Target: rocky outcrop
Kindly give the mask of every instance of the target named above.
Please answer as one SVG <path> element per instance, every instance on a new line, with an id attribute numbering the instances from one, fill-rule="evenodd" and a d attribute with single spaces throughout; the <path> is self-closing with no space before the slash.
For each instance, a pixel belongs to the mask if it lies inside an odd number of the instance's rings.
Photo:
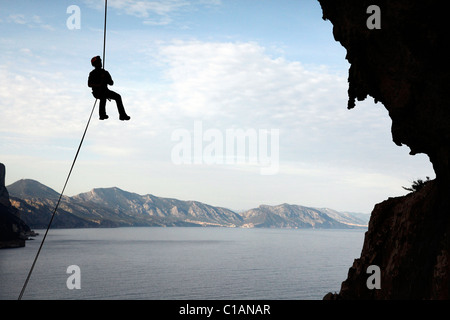
<path id="1" fill-rule="evenodd" d="M 26 239 L 34 234 L 26 224 L 22 221 L 18 215 L 18 210 L 11 205 L 8 192 L 5 186 L 5 176 L 6 170 L 4 164 L 0 163 L 0 249 L 5 248 L 9 248 L 24 247 Z"/>
<path id="2" fill-rule="evenodd" d="M 355 107 L 355 100 L 363 100 L 370 96 L 383 104 L 392 120 L 392 137 L 395 144 L 409 146 L 411 154 L 424 153 L 428 155 L 436 174 L 436 180 L 429 182 L 421 189 L 403 197 L 391 198 L 374 207 L 360 258 L 356 259 L 338 294 L 327 294 L 326 299 L 450 299 L 450 237 L 450 207 L 449 203 L 450 187 L 450 110 L 448 99 L 450 88 L 450 68 L 447 59 L 448 23 L 441 2 L 400 0 L 394 1 L 334 0 L 319 0 L 323 10 L 323 18 L 332 22 L 334 38 L 347 50 L 347 59 L 351 65 L 349 72 L 349 109 Z M 369 289 L 366 283 L 369 276 L 366 269 L 371 265 L 377 265 L 380 269 L 381 289 Z M 368 28 L 366 22 L 373 12 L 366 13 L 369 5 L 377 5 L 380 10 L 380 29 Z"/>
<path id="3" fill-rule="evenodd" d="M 411 1 L 407 0 L 387 1 L 337 0 L 319 0 L 323 10 L 323 17 L 333 23 L 333 35 L 347 50 L 347 59 L 351 65 L 349 72 L 349 108 L 353 108 L 356 100 L 363 100 L 370 95 L 386 107 L 392 120 L 392 140 L 398 145 L 406 144 L 411 150 L 411 154 L 424 153 L 429 155 L 438 179 L 446 183 L 450 180 L 449 170 L 450 128 L 450 108 L 448 108 L 448 95 L 450 91 L 450 74 L 447 59 L 448 26 L 446 11 L 442 9 L 442 3 L 438 1 Z M 381 29 L 369 29 L 366 24 L 370 15 L 366 13 L 369 5 L 377 5 L 380 9 Z"/>
<path id="4" fill-rule="evenodd" d="M 450 269 L 450 253 L 449 249 L 450 237 L 450 200 L 447 194 L 441 193 L 436 181 L 430 181 L 422 189 L 402 197 L 391 198 L 375 206 L 366 235 L 361 257 L 355 260 L 348 273 L 348 277 L 342 284 L 340 293 L 336 295 L 328 295 L 327 298 L 340 299 L 449 299 Z M 366 282 L 371 275 L 367 270 L 370 265 L 380 266 L 380 289 L 369 289 Z"/>

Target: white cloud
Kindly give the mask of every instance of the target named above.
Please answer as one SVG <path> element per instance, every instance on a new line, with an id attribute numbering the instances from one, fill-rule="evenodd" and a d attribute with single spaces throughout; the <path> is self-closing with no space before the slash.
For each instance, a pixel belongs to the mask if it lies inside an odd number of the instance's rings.
<path id="1" fill-rule="evenodd" d="M 120 0 L 114 0 L 110 2 L 111 7 L 122 10 L 127 14 L 142 18 L 148 18 L 151 14 L 164 15 L 177 10 L 182 7 L 188 5 L 188 2 L 183 0 L 161 1 L 142 1 Z"/>
<path id="2" fill-rule="evenodd" d="M 161 26 L 170 24 L 173 20 L 170 17 L 166 16 L 161 16 L 163 17 L 159 17 L 156 19 L 147 19 L 143 21 L 143 24 L 148 25 L 157 26 Z"/>
<path id="3" fill-rule="evenodd" d="M 165 25 L 170 24 L 173 20 L 171 16 L 173 14 L 184 8 L 191 8 L 198 5 L 203 6 L 219 5 L 221 4 L 220 0 L 197 0 L 193 1 L 183 0 L 153 0 L 155 1 L 143 0 L 138 1 L 130 0 L 112 0 L 108 2 L 108 8 L 113 8 L 128 15 L 143 19 L 143 24 L 154 25 Z M 104 1 L 100 0 L 85 0 L 86 3 L 93 8 L 100 9 L 104 8 Z"/>
<path id="4" fill-rule="evenodd" d="M 68 83 L 68 80 L 63 73 L 53 72 L 35 74 L 31 72 L 22 74 L 16 73 L 4 66 L 1 66 L 2 71 L 0 75 L 0 98 L 2 106 L 2 112 L 1 131 L 12 133 L 29 134 L 34 136 L 38 135 L 43 137 L 58 136 L 72 132 L 75 122 L 80 118 L 76 109 L 79 100 L 68 94 L 67 89 L 71 87 Z M 25 49 L 24 53 L 29 54 L 29 50 Z M 64 121 L 64 126 L 58 125 Z"/>
<path id="5" fill-rule="evenodd" d="M 8 16 L 8 21 L 10 21 L 17 24 L 26 24 L 27 22 L 24 15 L 22 14 L 12 14 Z"/>
<path id="6" fill-rule="evenodd" d="M 218 117 L 240 122 L 244 120 L 254 123 L 259 121 L 282 124 L 295 125 L 335 119 L 336 113 L 332 110 L 340 100 L 345 103 L 346 95 L 346 79 L 329 73 L 324 69 L 311 70 L 304 67 L 301 63 L 287 61 L 282 58 L 271 58 L 261 46 L 255 43 L 217 43 L 192 41 L 193 42 L 176 42 L 160 47 L 160 59 L 167 62 L 169 68 L 166 73 L 166 78 L 172 82 L 171 90 L 175 98 L 174 102 L 184 114 L 196 117 Z"/>
<path id="7" fill-rule="evenodd" d="M 29 16 L 24 14 L 10 14 L 7 19 L 8 22 L 21 25 L 26 25 L 31 28 L 42 28 L 48 30 L 53 30 L 53 27 L 48 24 L 45 23 L 40 16 L 36 15 Z"/>

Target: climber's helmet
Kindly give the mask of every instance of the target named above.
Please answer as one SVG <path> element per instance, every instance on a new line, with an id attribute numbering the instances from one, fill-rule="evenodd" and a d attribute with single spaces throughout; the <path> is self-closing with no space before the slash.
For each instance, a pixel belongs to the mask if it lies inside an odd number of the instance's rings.
<path id="1" fill-rule="evenodd" d="M 92 58 L 91 61 L 92 66 L 96 66 L 97 64 L 101 64 L 101 60 L 100 56 L 96 56 Z"/>

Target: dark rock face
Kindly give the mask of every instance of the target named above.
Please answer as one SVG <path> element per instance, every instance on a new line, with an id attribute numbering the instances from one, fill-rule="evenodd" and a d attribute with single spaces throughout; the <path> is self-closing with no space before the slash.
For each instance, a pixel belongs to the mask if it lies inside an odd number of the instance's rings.
<path id="1" fill-rule="evenodd" d="M 448 105 L 448 95 L 450 91 L 450 76 L 447 49 L 449 27 L 441 1 L 417 1 L 399 0 L 395 1 L 329 0 L 319 0 L 323 10 L 323 17 L 333 23 L 334 36 L 347 50 L 347 59 L 351 65 L 349 72 L 349 108 L 354 108 L 356 99 L 362 101 L 369 95 L 386 107 L 392 120 L 392 131 L 393 141 L 398 145 L 406 144 L 411 150 L 411 154 L 426 153 L 433 164 L 438 179 L 449 182 L 450 112 Z M 366 22 L 370 15 L 366 13 L 367 8 L 373 4 L 378 5 L 381 13 L 381 29 L 367 29 Z"/>
<path id="2" fill-rule="evenodd" d="M 349 271 L 347 280 L 343 281 L 340 293 L 332 298 L 341 299 L 449 299 L 450 269 L 450 253 L 449 249 L 450 237 L 450 201 L 447 195 L 440 192 L 436 182 L 432 181 L 419 191 L 401 197 L 391 198 L 375 206 L 360 258 L 355 260 Z M 380 267 L 381 275 L 381 289 L 375 289 L 369 290 L 366 283 L 369 276 L 366 269 L 371 265 L 376 265 Z"/>
<path id="3" fill-rule="evenodd" d="M 11 205 L 8 192 L 5 186 L 5 166 L 0 162 L 0 248 L 6 248 L 25 247 L 25 240 L 29 238 L 27 237 L 34 234 L 27 225 L 22 221 L 18 215 L 18 210 Z"/>
<path id="4" fill-rule="evenodd" d="M 343 284 L 339 294 L 327 294 L 326 299 L 450 299 L 450 237 L 450 204 L 450 171 L 449 167 L 450 147 L 450 110 L 448 97 L 450 90 L 450 65 L 446 63 L 449 26 L 441 2 L 400 0 L 394 1 L 334 0 L 319 0 L 323 10 L 323 18 L 332 21 L 334 37 L 347 49 L 347 59 L 351 65 L 349 72 L 349 109 L 355 107 L 355 100 L 364 100 L 369 95 L 386 107 L 392 120 L 392 135 L 394 143 L 409 146 L 411 154 L 424 153 L 429 156 L 436 174 L 436 180 L 428 183 L 423 189 L 403 197 L 391 198 L 375 206 L 361 255 L 350 268 L 348 278 Z M 366 283 L 369 276 L 366 271 L 369 265 L 379 265 L 381 272 L 381 289 L 368 289 Z M 368 29 L 366 22 L 370 15 L 366 9 L 371 5 L 378 5 L 381 13 L 381 29 Z"/>

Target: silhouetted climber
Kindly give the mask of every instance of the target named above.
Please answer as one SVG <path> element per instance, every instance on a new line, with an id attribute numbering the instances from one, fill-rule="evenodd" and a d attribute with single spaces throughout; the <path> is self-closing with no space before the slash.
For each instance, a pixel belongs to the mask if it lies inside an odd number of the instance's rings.
<path id="1" fill-rule="evenodd" d="M 96 68 L 90 72 L 88 80 L 88 86 L 92 88 L 92 93 L 95 98 L 100 100 L 99 108 L 99 112 L 100 120 L 104 120 L 109 118 L 106 112 L 106 99 L 112 99 L 116 101 L 118 111 L 120 120 L 130 120 L 130 117 L 126 113 L 122 101 L 121 96 L 117 93 L 108 89 L 108 85 L 113 85 L 114 83 L 108 71 L 102 69 L 102 62 L 100 56 L 96 56 L 91 59 L 91 64 Z"/>

